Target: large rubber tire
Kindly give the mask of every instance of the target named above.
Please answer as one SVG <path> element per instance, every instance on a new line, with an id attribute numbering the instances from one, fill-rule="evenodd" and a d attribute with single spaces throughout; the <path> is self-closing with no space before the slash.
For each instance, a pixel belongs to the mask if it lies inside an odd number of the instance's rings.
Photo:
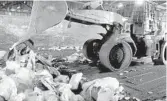
<path id="1" fill-rule="evenodd" d="M 162 45 L 161 54 L 161 58 L 164 64 L 167 65 L 167 42 L 164 42 Z"/>
<path id="2" fill-rule="evenodd" d="M 123 70 L 128 67 L 129 67 L 130 64 L 132 60 L 133 53 L 130 45 L 126 42 L 122 41 L 123 42 L 116 43 L 112 45 L 108 43 L 105 43 L 101 48 L 99 53 L 99 57 L 101 62 L 104 66 L 112 71 L 119 71 Z"/>
<path id="3" fill-rule="evenodd" d="M 100 50 L 101 44 L 101 40 L 99 39 L 91 39 L 89 40 L 88 40 L 84 43 L 83 48 L 83 53 L 85 56 L 87 58 L 94 62 L 95 62 L 99 60 L 98 51 Z"/>

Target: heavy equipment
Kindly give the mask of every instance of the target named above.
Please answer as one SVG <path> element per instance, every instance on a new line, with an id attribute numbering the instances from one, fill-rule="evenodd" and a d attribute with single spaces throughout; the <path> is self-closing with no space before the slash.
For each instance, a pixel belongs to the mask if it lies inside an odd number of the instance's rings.
<path id="1" fill-rule="evenodd" d="M 163 29 L 159 29 L 158 31 L 154 31 L 147 33 L 149 34 L 135 35 L 133 32 L 133 24 L 131 24 L 130 33 L 131 37 L 135 43 L 136 47 L 137 47 L 137 51 L 136 52 L 135 57 L 140 58 L 145 57 L 149 57 L 153 60 L 152 61 L 155 65 L 159 64 L 163 64 L 167 65 L 167 57 L 166 52 L 167 54 L 166 50 L 167 42 L 167 33 L 161 30 L 165 30 Z"/>
<path id="2" fill-rule="evenodd" d="M 31 14 L 31 19 L 29 27 L 25 35 L 20 39 L 16 45 L 25 40 L 33 36 L 33 35 L 43 33 L 41 32 L 45 30 L 60 23 L 63 19 L 70 21 L 84 24 L 89 25 L 97 25 L 101 26 L 106 29 L 106 33 L 99 33 L 102 37 L 102 39 L 90 39 L 86 41 L 83 47 L 83 52 L 86 57 L 91 60 L 95 62 L 100 61 L 103 66 L 104 64 L 104 66 L 112 71 L 116 71 L 121 70 L 127 68 L 130 64 L 132 60 L 132 57 L 136 55 L 137 49 L 135 43 L 131 37 L 130 32 L 125 29 L 126 22 L 124 17 L 116 13 L 102 10 L 89 9 L 81 4 L 82 5 L 78 7 L 78 6 L 72 9 L 71 10 L 69 6 L 74 2 L 58 1 L 34 1 Z"/>
<path id="3" fill-rule="evenodd" d="M 131 15 L 130 33 L 131 37 L 134 41 L 136 45 L 137 49 L 137 51 L 135 57 L 141 58 L 144 57 L 150 58 L 151 61 L 151 58 L 153 63 L 154 61 L 154 64 L 167 64 L 166 56 L 166 52 L 167 36 L 166 37 L 167 32 L 166 27 L 167 29 L 166 18 L 167 15 L 166 10 L 167 10 L 161 3 L 161 1 L 159 5 L 157 2 L 145 1 L 144 4 L 139 6 L 135 5 L 132 6 L 133 8 Z M 166 1 L 162 2 L 165 3 L 165 2 Z"/>

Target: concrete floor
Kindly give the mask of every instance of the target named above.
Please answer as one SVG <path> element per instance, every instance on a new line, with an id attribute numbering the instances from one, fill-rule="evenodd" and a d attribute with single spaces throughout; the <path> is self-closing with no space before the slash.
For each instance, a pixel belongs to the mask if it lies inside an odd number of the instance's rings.
<path id="1" fill-rule="evenodd" d="M 108 77 L 108 76 L 117 78 L 122 86 L 124 87 L 127 92 L 127 94 L 133 97 L 136 97 L 142 100 L 143 101 L 152 101 L 158 99 L 164 99 L 166 96 L 166 69 L 165 65 L 156 65 L 158 66 L 151 65 L 147 65 L 131 66 L 127 69 L 123 71 L 115 72 L 105 72 L 101 73 L 97 66 L 83 65 L 70 64 L 71 68 L 73 68 L 84 73 L 84 76 L 91 80 L 99 78 Z"/>

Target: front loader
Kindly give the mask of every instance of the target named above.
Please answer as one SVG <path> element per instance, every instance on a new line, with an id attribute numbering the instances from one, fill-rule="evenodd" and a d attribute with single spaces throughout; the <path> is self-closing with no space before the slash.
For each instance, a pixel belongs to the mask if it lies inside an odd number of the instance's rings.
<path id="1" fill-rule="evenodd" d="M 106 29 L 106 33 L 101 33 L 102 39 L 90 39 L 86 41 L 83 47 L 83 54 L 89 59 L 95 62 L 100 61 L 102 65 L 111 70 L 111 71 L 115 71 L 122 70 L 126 68 L 130 65 L 132 58 L 135 55 L 136 51 L 136 47 L 134 43 L 129 34 L 128 34 L 123 30 L 124 26 L 124 17 L 116 13 L 107 11 L 99 10 L 76 9 L 73 9 L 75 10 L 69 8 L 66 1 L 34 1 L 33 8 L 32 6 L 31 19 L 30 24 L 25 36 L 20 39 L 17 44 L 31 37 L 36 34 L 40 34 L 47 29 L 51 27 L 60 23 L 63 19 L 70 21 L 88 25 L 97 25 L 101 26 Z"/>

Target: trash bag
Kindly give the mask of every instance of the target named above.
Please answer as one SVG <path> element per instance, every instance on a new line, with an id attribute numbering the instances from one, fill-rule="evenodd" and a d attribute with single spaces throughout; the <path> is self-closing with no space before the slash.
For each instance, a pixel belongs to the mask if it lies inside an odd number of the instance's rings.
<path id="1" fill-rule="evenodd" d="M 16 77 L 19 83 L 23 83 L 29 85 L 33 84 L 32 83 L 32 79 L 33 80 L 35 76 L 34 72 L 26 68 L 20 68 L 20 70 L 18 70 L 14 76 Z"/>
<path id="2" fill-rule="evenodd" d="M 3 73 L 1 71 L 0 76 L 0 96 L 4 98 L 5 100 L 10 101 L 11 99 L 15 99 L 14 98 L 17 94 L 17 88 L 15 83 L 13 79 L 7 76 Z"/>
<path id="3" fill-rule="evenodd" d="M 26 68 L 20 68 L 16 73 L 16 74 L 11 75 L 11 77 L 15 82 L 19 93 L 20 92 L 24 92 L 25 90 L 29 88 L 33 88 L 33 80 L 35 76 L 34 72 L 33 71 Z"/>
<path id="4" fill-rule="evenodd" d="M 19 72 L 20 67 L 19 63 L 18 63 L 15 61 L 6 61 L 6 67 L 4 68 L 6 72 L 7 75 L 15 74 L 18 70 Z"/>
<path id="5" fill-rule="evenodd" d="M 69 84 L 65 84 L 61 83 L 59 86 L 58 90 L 59 92 L 60 97 L 60 101 L 84 101 L 83 97 L 79 95 L 75 95 L 70 89 L 71 89 L 71 85 Z"/>
<path id="6" fill-rule="evenodd" d="M 121 91 L 123 90 L 121 86 L 119 86 L 119 83 L 117 79 L 115 78 L 109 77 L 105 77 L 107 78 L 98 79 L 88 82 L 84 83 L 82 87 L 83 91 L 82 90 L 81 94 L 85 99 L 87 101 L 118 101 L 119 97 L 120 96 L 118 96 Z"/>
<path id="7" fill-rule="evenodd" d="M 78 73 L 73 75 L 72 76 L 69 83 L 70 85 L 71 83 L 72 87 L 71 89 L 74 90 L 78 89 L 79 83 L 81 81 L 83 73 L 82 75 L 82 73 Z"/>

